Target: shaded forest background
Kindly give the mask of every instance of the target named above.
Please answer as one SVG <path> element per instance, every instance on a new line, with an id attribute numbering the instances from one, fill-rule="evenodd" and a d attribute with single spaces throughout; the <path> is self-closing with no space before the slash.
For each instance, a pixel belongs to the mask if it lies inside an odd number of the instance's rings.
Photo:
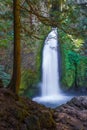
<path id="1" fill-rule="evenodd" d="M 61 64 L 61 73 L 60 77 L 61 87 L 64 89 L 74 88 L 73 87 L 82 89 L 83 88 L 87 88 L 87 35 L 87 14 L 86 16 L 87 9 L 87 5 L 83 3 L 76 4 L 73 0 L 72 2 L 68 1 L 61 0 L 61 3 L 56 0 L 51 1 L 49 0 L 42 0 L 44 1 L 36 0 L 37 1 L 32 0 L 32 3 L 30 0 L 26 0 L 24 1 L 20 1 L 21 11 L 21 56 L 22 60 L 21 65 L 21 77 L 20 94 L 25 94 L 31 97 L 35 95 L 35 93 L 37 93 L 39 89 L 38 85 L 41 81 L 41 74 L 42 50 L 45 38 L 51 29 L 51 27 L 55 27 L 54 26 L 58 27 L 58 38 L 60 44 Z M 13 4 L 11 0 L 7 0 L 3 1 L 0 0 L 0 54 L 0 77 L 3 81 L 5 87 L 7 86 L 11 78 L 13 62 L 12 63 L 13 57 L 13 39 L 14 35 L 13 28 Z"/>

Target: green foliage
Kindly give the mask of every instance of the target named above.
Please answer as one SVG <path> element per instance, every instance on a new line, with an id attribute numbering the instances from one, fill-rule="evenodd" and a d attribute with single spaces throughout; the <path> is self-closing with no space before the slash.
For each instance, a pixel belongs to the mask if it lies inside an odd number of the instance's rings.
<path id="1" fill-rule="evenodd" d="M 79 58 L 80 58 L 79 54 L 73 51 L 68 51 L 69 62 L 72 64 L 78 64 L 79 62 Z"/>
<path id="2" fill-rule="evenodd" d="M 44 37 L 46 37 L 50 29 L 50 27 L 48 27 L 48 30 L 44 25 L 40 25 L 39 30 L 39 38 L 41 38 L 41 40 L 37 39 L 35 42 L 35 39 L 32 38 L 32 40 L 29 40 L 29 36 L 27 35 L 25 36 L 27 41 L 25 44 L 25 46 L 26 44 L 28 48 L 27 49 L 25 48 L 26 49 L 26 53 L 30 53 L 31 55 L 31 57 L 29 57 L 29 63 L 31 63 L 30 66 L 28 66 L 27 70 L 26 68 L 22 68 L 23 72 L 22 71 L 22 76 L 20 88 L 20 93 L 22 94 L 24 93 L 29 96 L 32 97 L 35 93 L 36 91 L 36 93 L 39 92 L 37 85 L 41 80 L 41 72 L 42 56 L 42 50 L 44 42 Z M 32 66 L 31 68 L 31 64 L 34 64 L 33 68 Z M 34 57 L 32 57 L 32 54 L 34 54 Z"/>
<path id="3" fill-rule="evenodd" d="M 85 86 L 87 83 L 86 79 L 87 75 L 87 60 L 86 56 L 82 56 L 81 53 L 83 44 L 86 39 L 87 31 L 87 16 L 85 15 L 87 11 L 87 7 L 85 7 L 85 11 L 83 11 L 84 15 L 81 12 L 82 7 L 75 5 L 71 0 L 69 3 L 65 0 L 63 2 L 63 9 L 61 12 L 59 8 L 60 1 L 58 0 L 53 0 L 45 1 L 45 4 L 47 4 L 48 10 L 47 14 L 51 15 L 51 21 L 46 21 L 44 17 L 40 16 L 43 14 L 39 5 L 40 1 L 38 0 L 32 0 L 32 5 L 34 10 L 34 5 L 36 8 L 36 12 L 34 12 L 39 14 L 37 15 L 38 14 L 31 15 L 35 18 L 32 20 L 36 19 L 35 23 L 32 23 L 31 23 L 30 16 L 29 12 L 25 10 L 21 9 L 21 18 L 22 32 L 21 36 L 22 46 L 24 47 L 22 53 L 25 51 L 25 53 L 29 52 L 29 58 L 30 64 L 28 67 L 22 68 L 22 77 L 20 89 L 20 93 L 22 93 L 28 90 L 29 89 L 28 93 L 31 97 L 34 93 L 34 91 L 36 87 L 35 84 L 37 84 L 41 79 L 41 67 L 42 51 L 44 40 L 51 28 L 50 25 L 52 26 L 55 22 L 58 28 L 59 36 L 59 40 L 61 44 L 62 66 L 62 81 L 63 85 L 67 88 L 69 88 L 73 86 L 75 81 L 75 76 L 77 81 L 78 86 Z M 9 48 L 10 48 L 11 44 L 13 41 L 13 22 L 12 5 L 12 1 L 10 0 L 6 0 L 4 1 L 0 0 L 0 31 L 0 47 Z M 1 69 L 0 72 L 0 76 L 3 80 L 6 87 L 10 79 L 9 75 L 5 73 L 3 69 Z M 30 9 L 26 2 L 25 1 L 24 7 L 28 9 Z M 49 26 L 45 26 L 46 22 L 49 22 L 47 25 L 49 24 Z M 31 58 L 31 53 L 33 53 L 33 55 Z M 50 10 L 52 6 L 52 10 L 50 12 Z M 32 65 L 33 63 L 33 67 L 31 67 Z M 32 28 L 31 25 L 31 24 L 32 24 Z M 77 75 L 76 73 L 77 70 Z"/>
<path id="4" fill-rule="evenodd" d="M 83 56 L 81 56 L 80 59 L 80 64 L 79 62 L 78 66 L 77 70 L 78 68 L 77 73 L 78 71 L 77 76 L 77 82 L 78 86 L 83 87 L 83 86 L 86 87 L 87 85 L 87 78 L 86 80 L 87 74 L 87 57 Z"/>
<path id="5" fill-rule="evenodd" d="M 86 63 L 87 59 L 86 56 L 82 56 L 81 54 L 83 50 L 82 49 L 83 44 L 83 40 L 79 39 L 81 38 L 75 39 L 71 37 L 68 36 L 70 35 L 65 35 L 67 34 L 59 30 L 59 35 L 60 35 L 59 39 L 61 44 L 60 46 L 61 46 L 62 64 L 62 82 L 63 86 L 66 86 L 66 88 L 69 88 L 75 85 L 75 79 L 77 84 L 77 85 L 83 87 L 84 85 L 85 87 L 87 83 L 86 79 L 87 69 L 87 61 Z"/>
<path id="6" fill-rule="evenodd" d="M 29 70 L 24 70 L 22 73 L 21 83 L 20 88 L 20 94 L 24 94 L 24 93 L 28 94 L 29 97 L 32 97 L 35 93 L 37 81 L 37 73 L 35 71 L 31 70 L 27 69 Z"/>
<path id="7" fill-rule="evenodd" d="M 86 86 L 87 82 L 86 80 L 87 68 L 87 58 L 84 56 L 82 56 L 75 52 L 68 50 L 64 52 L 63 56 L 62 67 L 63 71 L 62 84 L 63 82 L 64 86 L 68 87 L 72 87 L 73 86 L 75 81 L 75 77 L 76 77 L 76 81 L 78 86 L 80 87 L 81 85 L 81 87 Z"/>
<path id="8" fill-rule="evenodd" d="M 4 66 L 0 65 L 0 77 L 2 80 L 5 87 L 7 86 L 10 81 L 11 77 L 9 73 L 8 75 L 4 70 Z"/>
<path id="9" fill-rule="evenodd" d="M 12 1 L 10 0 L 2 1 L 0 0 L 0 19 L 1 17 L 0 22 L 0 31 L 1 29 L 0 36 L 0 47 L 5 47 L 5 48 L 9 47 L 9 43 L 12 43 L 13 41 L 13 22 L 12 18 L 13 20 L 12 7 Z"/>

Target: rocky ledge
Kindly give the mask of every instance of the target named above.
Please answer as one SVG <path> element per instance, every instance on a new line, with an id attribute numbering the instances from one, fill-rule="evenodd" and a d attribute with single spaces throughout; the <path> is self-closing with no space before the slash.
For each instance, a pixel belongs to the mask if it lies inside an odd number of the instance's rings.
<path id="1" fill-rule="evenodd" d="M 54 119 L 56 122 L 56 129 L 59 130 L 87 130 L 87 97 L 85 96 L 78 96 L 80 97 L 75 97 L 70 101 L 65 104 L 58 107 L 54 110 Z"/>
<path id="2" fill-rule="evenodd" d="M 83 96 L 84 97 L 76 97 L 67 103 L 56 108 L 55 109 L 47 108 L 45 106 L 38 104 L 35 102 L 30 100 L 30 99 L 18 96 L 14 94 L 10 91 L 6 89 L 0 88 L 0 130 L 87 130 L 87 97 Z"/>
<path id="3" fill-rule="evenodd" d="M 6 89 L 0 88 L 0 130 L 55 130 L 56 126 L 56 124 L 52 116 L 53 110 L 46 108 L 42 105 L 37 104 L 37 103 L 30 100 L 30 99 L 18 96 L 14 94 L 10 91 Z"/>

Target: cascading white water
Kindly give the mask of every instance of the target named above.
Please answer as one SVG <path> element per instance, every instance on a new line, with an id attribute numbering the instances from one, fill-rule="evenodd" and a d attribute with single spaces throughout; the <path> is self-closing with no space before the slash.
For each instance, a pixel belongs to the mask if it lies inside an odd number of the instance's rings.
<path id="1" fill-rule="evenodd" d="M 58 51 L 58 45 L 57 28 L 52 28 L 51 32 L 48 35 L 45 40 L 44 46 L 43 49 L 42 66 L 42 75 L 41 92 L 41 97 L 37 97 L 33 98 L 33 101 L 35 101 L 42 104 L 45 104 L 46 106 L 55 107 L 71 99 L 73 97 L 65 96 L 62 92 L 61 94 L 59 83 L 59 69 L 58 64 L 59 60 Z"/>
<path id="2" fill-rule="evenodd" d="M 59 83 L 59 72 L 58 68 L 59 70 L 58 64 L 59 60 L 58 62 L 58 41 L 57 32 L 57 28 L 53 28 L 51 32 L 48 35 L 45 41 L 44 47 L 43 49 L 42 68 L 42 89 L 41 87 L 42 93 L 42 97 L 47 96 L 57 96 L 58 94 L 59 92 L 60 94 Z"/>

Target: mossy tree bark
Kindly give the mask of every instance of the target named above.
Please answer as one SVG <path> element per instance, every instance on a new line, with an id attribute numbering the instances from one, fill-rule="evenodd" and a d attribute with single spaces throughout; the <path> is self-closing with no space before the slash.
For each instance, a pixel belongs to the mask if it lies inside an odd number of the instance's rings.
<path id="1" fill-rule="evenodd" d="M 8 86 L 8 88 L 10 88 L 14 93 L 18 94 L 20 83 L 21 73 L 21 69 L 20 71 L 21 67 L 21 63 L 20 50 L 21 46 L 20 48 L 20 0 L 13 0 L 13 7 L 14 21 L 14 50 L 13 54 L 14 52 L 13 56 L 14 54 L 13 61 L 13 73 L 12 78 Z"/>

